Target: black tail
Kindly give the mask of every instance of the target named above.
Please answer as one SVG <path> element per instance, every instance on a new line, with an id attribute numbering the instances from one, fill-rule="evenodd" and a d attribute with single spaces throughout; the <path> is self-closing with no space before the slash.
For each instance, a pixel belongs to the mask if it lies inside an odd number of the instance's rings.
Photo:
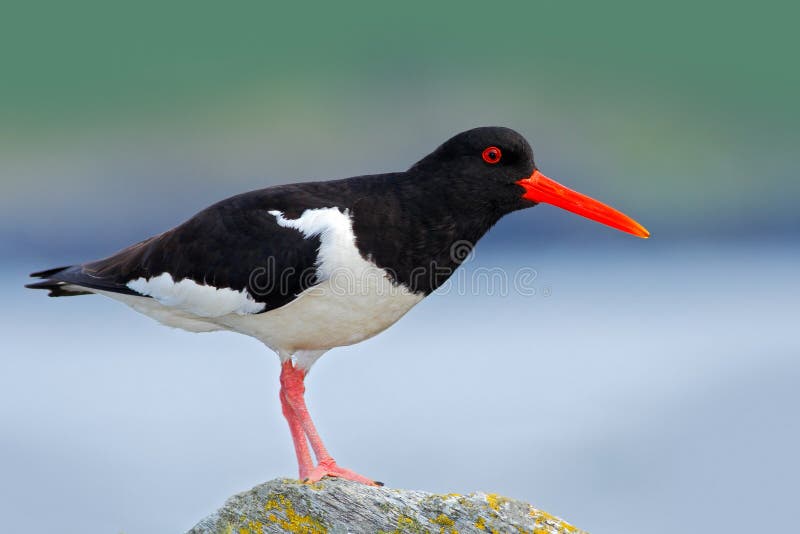
<path id="1" fill-rule="evenodd" d="M 70 285 L 66 282 L 54 279 L 52 277 L 72 267 L 73 266 L 67 266 L 31 273 L 30 277 L 45 279 L 42 281 L 25 285 L 25 288 L 49 290 L 49 297 L 75 296 L 80 295 L 93 294 L 89 291 L 84 291 L 77 288 L 76 286 Z"/>

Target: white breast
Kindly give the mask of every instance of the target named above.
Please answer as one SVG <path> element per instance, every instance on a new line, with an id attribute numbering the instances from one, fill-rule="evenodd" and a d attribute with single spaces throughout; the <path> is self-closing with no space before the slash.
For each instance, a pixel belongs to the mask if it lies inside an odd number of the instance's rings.
<path id="1" fill-rule="evenodd" d="M 300 350 L 321 350 L 356 343 L 375 335 L 394 323 L 422 299 L 425 295 L 410 292 L 406 287 L 392 282 L 387 272 L 363 258 L 357 249 L 350 216 L 334 208 L 306 210 L 298 219 L 285 219 L 281 212 L 273 211 L 279 224 L 302 232 L 306 238 L 319 236 L 321 245 L 316 263 L 318 285 L 306 290 L 285 306 L 262 314 L 224 318 L 224 322 L 232 329 L 256 337 L 278 352 L 291 354 Z"/>
<path id="2" fill-rule="evenodd" d="M 306 290 L 297 299 L 282 307 L 262 314 L 243 316 L 231 315 L 219 318 L 218 322 L 233 330 L 255 337 L 282 355 L 290 355 L 301 350 L 325 350 L 335 347 L 353 344 L 373 336 L 392 325 L 424 297 L 420 294 L 415 294 L 390 282 L 384 271 L 376 267 L 369 277 L 356 283 L 352 289 L 346 289 L 346 284 L 339 284 L 332 279 Z"/>
<path id="3" fill-rule="evenodd" d="M 320 237 L 320 249 L 316 260 L 317 284 L 306 290 L 285 306 L 263 313 L 264 304 L 256 302 L 247 292 L 198 284 L 188 279 L 175 282 L 169 272 L 149 279 L 137 279 L 128 284 L 130 288 L 151 298 L 96 291 L 126 303 L 135 309 L 168 325 L 194 331 L 225 329 L 239 332 L 257 338 L 285 358 L 300 352 L 319 354 L 330 348 L 356 343 L 375 335 L 394 323 L 422 299 L 425 295 L 409 291 L 405 286 L 393 283 L 387 272 L 362 257 L 357 248 L 350 215 L 335 208 L 307 209 L 298 219 L 287 219 L 278 211 L 270 212 L 281 226 L 298 230 L 306 238 Z"/>

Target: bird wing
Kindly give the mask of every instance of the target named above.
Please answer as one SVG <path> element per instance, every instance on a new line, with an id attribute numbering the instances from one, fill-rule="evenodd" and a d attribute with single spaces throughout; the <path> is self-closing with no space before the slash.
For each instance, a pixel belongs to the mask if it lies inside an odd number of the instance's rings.
<path id="1" fill-rule="evenodd" d="M 163 304 L 180 308 L 202 316 L 217 316 L 229 313 L 259 313 L 285 305 L 306 289 L 318 283 L 315 265 L 320 243 L 319 236 L 307 236 L 295 229 L 279 225 L 271 211 L 295 213 L 332 202 L 288 186 L 281 186 L 247 193 L 230 198 L 207 208 L 176 228 L 133 245 L 107 258 L 82 264 L 33 273 L 32 276 L 45 279 L 28 287 L 51 290 L 50 296 L 83 294 L 85 288 L 116 293 L 153 297 Z"/>

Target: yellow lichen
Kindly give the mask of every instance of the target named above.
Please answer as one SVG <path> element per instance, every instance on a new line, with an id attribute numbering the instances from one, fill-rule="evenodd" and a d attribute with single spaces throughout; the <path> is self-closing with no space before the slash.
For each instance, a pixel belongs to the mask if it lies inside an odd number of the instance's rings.
<path id="1" fill-rule="evenodd" d="M 442 513 L 431 521 L 437 524 L 440 526 L 439 534 L 458 534 L 458 530 L 454 527 L 455 523 L 452 519 L 445 515 Z"/>
<path id="2" fill-rule="evenodd" d="M 404 525 L 409 526 L 413 526 L 416 522 L 413 518 L 406 516 L 402 516 L 402 515 L 398 517 L 398 526 Z"/>
<path id="3" fill-rule="evenodd" d="M 274 510 L 283 513 L 285 519 L 280 517 L 274 513 L 269 514 L 268 519 L 272 522 L 281 526 L 285 531 L 297 534 L 327 534 L 327 528 L 321 523 L 309 515 L 304 515 L 298 514 L 295 510 L 292 502 L 284 496 L 279 494 L 274 498 L 268 500 L 265 505 L 265 510 L 269 512 Z"/>
<path id="4" fill-rule="evenodd" d="M 321 480 L 317 482 L 303 482 L 306 486 L 313 490 L 318 491 L 324 489 L 325 487 Z"/>
<path id="5" fill-rule="evenodd" d="M 579 532 L 577 528 L 563 520 L 544 511 L 531 507 L 529 513 L 530 516 L 542 521 L 546 524 L 555 528 L 561 531 L 564 531 L 571 534 Z M 540 528 L 538 529 L 543 533 L 550 531 Z M 538 534 L 535 530 L 535 534 Z"/>
<path id="6" fill-rule="evenodd" d="M 263 534 L 263 525 L 260 521 L 247 520 L 244 516 L 239 520 L 244 524 L 238 528 L 238 534 Z"/>
<path id="7" fill-rule="evenodd" d="M 487 494 L 486 497 L 487 502 L 490 508 L 495 511 L 499 511 L 500 507 L 508 501 L 508 499 L 497 494 L 491 493 L 493 494 Z"/>
<path id="8" fill-rule="evenodd" d="M 479 529 L 479 530 L 484 531 L 486 530 L 486 526 L 485 521 L 483 517 L 479 517 L 475 523 L 474 526 Z"/>
<path id="9" fill-rule="evenodd" d="M 381 534 L 404 534 L 408 533 L 415 534 L 419 534 L 428 533 L 429 531 L 423 528 L 415 518 L 405 515 L 400 515 L 397 519 L 397 527 L 391 532 L 382 530 L 378 532 Z"/>
<path id="10" fill-rule="evenodd" d="M 259 521 L 249 520 L 247 524 L 247 534 L 263 534 L 263 524 Z M 241 534 L 241 527 L 240 532 Z"/>

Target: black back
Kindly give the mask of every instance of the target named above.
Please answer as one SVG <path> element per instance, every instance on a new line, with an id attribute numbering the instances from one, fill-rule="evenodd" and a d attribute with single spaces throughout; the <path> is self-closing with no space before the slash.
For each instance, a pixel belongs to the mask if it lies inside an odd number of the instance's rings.
<path id="1" fill-rule="evenodd" d="M 265 303 L 265 311 L 287 304 L 303 290 L 319 282 L 315 265 L 320 242 L 318 237 L 306 238 L 297 230 L 280 226 L 270 211 L 278 210 L 288 219 L 298 218 L 306 209 L 334 207 L 351 215 L 357 246 L 362 256 L 385 269 L 393 280 L 416 292 L 430 293 L 446 281 L 471 248 L 505 213 L 534 204 L 521 199 L 522 188 L 514 182 L 533 173 L 534 165 L 530 145 L 518 134 L 506 128 L 480 128 L 457 135 L 405 172 L 272 187 L 234 196 L 208 207 L 178 227 L 127 248 L 103 260 L 32 274 L 47 280 L 28 287 L 51 289 L 51 297 L 71 293 L 63 288 L 69 284 L 136 295 L 126 284 L 131 280 L 170 273 L 174 280 L 190 279 L 198 283 L 238 290 L 246 289 L 256 301 Z M 482 159 L 481 152 L 490 145 L 502 150 L 502 160 L 492 165 Z"/>

